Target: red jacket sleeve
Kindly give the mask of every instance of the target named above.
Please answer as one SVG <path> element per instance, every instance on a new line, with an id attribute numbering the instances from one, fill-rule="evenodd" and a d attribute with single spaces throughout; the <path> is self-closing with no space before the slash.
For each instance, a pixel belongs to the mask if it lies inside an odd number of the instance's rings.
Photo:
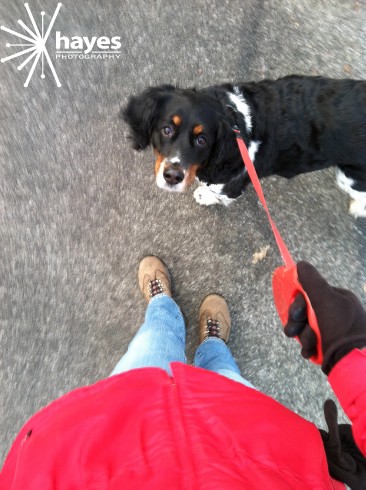
<path id="1" fill-rule="evenodd" d="M 337 363 L 329 374 L 328 379 L 344 410 L 351 421 L 354 438 L 362 453 L 366 456 L 366 349 L 361 350 L 355 349 Z"/>

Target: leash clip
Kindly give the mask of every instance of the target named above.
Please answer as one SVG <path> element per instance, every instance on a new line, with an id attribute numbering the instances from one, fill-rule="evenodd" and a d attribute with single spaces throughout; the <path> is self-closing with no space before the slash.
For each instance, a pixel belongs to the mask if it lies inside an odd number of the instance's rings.
<path id="1" fill-rule="evenodd" d="M 241 133 L 239 127 L 237 125 L 233 125 L 235 126 L 232 126 L 232 129 L 235 133 L 237 138 L 239 139 L 243 139 L 241 135 Z"/>

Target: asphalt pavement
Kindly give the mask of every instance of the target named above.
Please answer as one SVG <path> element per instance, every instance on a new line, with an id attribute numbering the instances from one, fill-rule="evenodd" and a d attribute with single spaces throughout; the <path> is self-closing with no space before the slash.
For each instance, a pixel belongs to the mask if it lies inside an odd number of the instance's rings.
<path id="1" fill-rule="evenodd" d="M 294 73 L 356 79 L 366 78 L 366 5 L 364 0 L 305 0 L 298 2 L 287 0 L 216 0 L 153 2 L 140 0 L 84 1 L 62 3 L 47 41 L 48 51 L 57 79 L 44 56 L 44 79 L 40 62 L 36 65 L 28 86 L 24 88 L 34 60 L 17 70 L 28 54 L 1 63 L 0 92 L 0 345 L 0 461 L 20 428 L 31 415 L 57 397 L 77 387 L 98 381 L 110 373 L 143 320 L 145 304 L 136 282 L 137 263 L 146 253 L 161 256 L 172 273 L 174 297 L 183 309 L 187 324 L 187 352 L 190 363 L 198 340 L 197 312 L 203 297 L 213 291 L 226 296 L 232 313 L 233 329 L 229 344 L 244 375 L 258 388 L 323 428 L 322 404 L 332 393 L 320 368 L 300 358 L 298 344 L 284 337 L 272 300 L 271 274 L 281 261 L 265 215 L 252 187 L 230 207 L 201 207 L 193 200 L 192 189 L 181 195 L 170 194 L 155 187 L 152 150 L 137 154 L 129 145 L 126 126 L 117 116 L 128 97 L 153 84 L 170 83 L 185 87 L 274 78 Z M 287 180 L 274 176 L 261 181 L 272 213 L 295 259 L 308 259 L 334 284 L 352 289 L 366 306 L 366 220 L 356 220 L 347 213 L 348 197 L 336 186 L 334 168 Z M 0 25 L 27 34 L 17 22 L 18 18 L 33 26 L 22 0 L 0 0 Z M 104 36 L 112 44 L 112 37 L 120 37 L 119 57 L 87 57 L 85 40 Z M 57 7 L 57 1 L 34 0 L 29 5 L 38 27 L 44 10 L 45 32 Z M 0 30 L 0 58 L 8 57 L 20 47 L 7 47 L 5 43 L 22 43 L 12 33 Z M 68 57 L 73 47 L 76 52 L 82 43 L 83 57 Z M 56 58 L 57 35 L 59 39 L 58 51 L 68 52 Z"/>

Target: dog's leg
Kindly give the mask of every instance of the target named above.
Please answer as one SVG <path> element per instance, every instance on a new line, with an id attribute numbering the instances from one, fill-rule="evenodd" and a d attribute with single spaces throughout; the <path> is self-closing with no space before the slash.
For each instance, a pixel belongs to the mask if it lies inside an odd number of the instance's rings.
<path id="1" fill-rule="evenodd" d="M 361 199 L 352 199 L 350 203 L 349 209 L 349 213 L 355 217 L 355 218 L 359 218 L 360 217 L 366 218 L 366 193 L 363 193 L 363 198 Z"/>
<path id="2" fill-rule="evenodd" d="M 349 209 L 349 213 L 356 218 L 361 217 L 366 217 L 366 182 L 357 180 L 348 175 L 345 174 L 343 170 L 337 168 L 336 172 L 337 182 L 340 188 L 349 194 L 351 198 Z"/>
<path id="3" fill-rule="evenodd" d="M 202 205 L 206 205 L 221 204 L 227 206 L 234 202 L 239 197 L 243 194 L 245 188 L 250 181 L 249 176 L 244 168 L 242 171 L 228 182 L 224 184 L 209 184 L 201 183 L 194 193 L 194 197 L 197 202 Z"/>
<path id="4" fill-rule="evenodd" d="M 213 184 L 209 185 L 201 183 L 194 192 L 194 198 L 198 204 L 208 206 L 217 204 L 221 204 L 227 206 L 236 199 L 230 198 L 225 194 L 221 192 L 224 188 L 224 184 Z"/>

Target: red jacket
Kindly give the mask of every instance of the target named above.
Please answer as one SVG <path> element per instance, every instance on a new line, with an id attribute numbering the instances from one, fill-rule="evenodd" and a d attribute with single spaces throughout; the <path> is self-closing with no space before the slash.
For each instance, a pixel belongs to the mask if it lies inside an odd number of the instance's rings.
<path id="1" fill-rule="evenodd" d="M 160 368 L 143 368 L 120 374 L 67 394 L 40 411 L 25 424 L 12 446 L 0 475 L 0 490 L 49 490 L 158 489 L 220 489 L 269 489 L 273 490 L 302 489 L 332 489 L 345 487 L 330 478 L 321 438 L 316 427 L 264 394 L 211 372 L 174 362 L 171 377 Z M 356 440 L 364 454 L 366 450 L 366 351 L 354 350 L 337 364 L 329 376 L 329 380 L 352 421 Z"/>

